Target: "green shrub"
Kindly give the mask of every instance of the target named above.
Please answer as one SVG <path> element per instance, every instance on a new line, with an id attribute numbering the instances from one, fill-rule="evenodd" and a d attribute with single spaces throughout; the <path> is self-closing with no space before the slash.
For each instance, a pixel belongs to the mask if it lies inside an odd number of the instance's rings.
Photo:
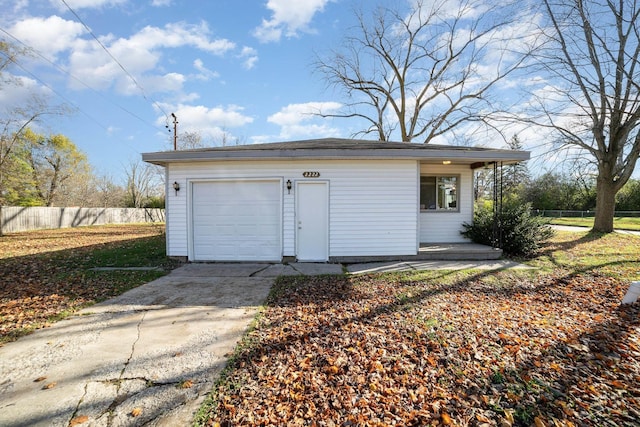
<path id="1" fill-rule="evenodd" d="M 553 231 L 548 224 L 548 219 L 531 215 L 531 204 L 510 200 L 503 204 L 502 212 L 497 214 L 495 220 L 491 203 L 485 203 L 475 209 L 473 224 L 463 224 L 464 230 L 461 234 L 476 243 L 499 247 L 508 255 L 530 257 L 536 254 L 543 242 L 552 237 Z M 497 230 L 497 241 L 493 243 L 494 235 L 494 222 Z M 503 239 L 498 238 L 500 231 Z"/>

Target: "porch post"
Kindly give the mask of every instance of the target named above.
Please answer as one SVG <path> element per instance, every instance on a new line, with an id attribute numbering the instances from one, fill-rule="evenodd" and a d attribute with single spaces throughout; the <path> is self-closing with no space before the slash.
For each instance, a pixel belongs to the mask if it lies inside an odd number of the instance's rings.
<path id="1" fill-rule="evenodd" d="M 504 183 L 503 174 L 503 162 L 500 162 L 500 197 L 499 214 L 499 218 L 500 218 L 498 231 L 499 233 L 499 248 L 503 249 L 503 228 L 502 224 L 503 204 L 503 181 Z"/>
<path id="2" fill-rule="evenodd" d="M 498 214 L 498 203 L 497 188 L 498 184 L 497 175 L 497 162 L 493 162 L 493 184 L 492 188 L 493 192 L 493 207 L 492 205 L 493 213 L 492 235 L 491 239 L 492 247 L 497 247 L 497 243 L 498 221 L 499 221 Z"/>
<path id="3" fill-rule="evenodd" d="M 492 237 L 491 241 L 494 248 L 502 248 L 503 244 L 502 226 L 501 222 L 503 206 L 503 181 L 502 170 L 503 162 L 500 162 L 500 176 L 498 180 L 498 163 L 494 161 L 493 166 L 494 167 L 493 174 L 493 218 Z"/>

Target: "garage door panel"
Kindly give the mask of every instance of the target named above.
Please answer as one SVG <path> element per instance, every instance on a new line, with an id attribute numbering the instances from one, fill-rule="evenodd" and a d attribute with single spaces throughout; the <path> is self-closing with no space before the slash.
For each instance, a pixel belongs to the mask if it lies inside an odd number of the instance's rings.
<path id="1" fill-rule="evenodd" d="M 266 180 L 262 181 L 224 181 L 196 182 L 192 184 L 193 256 L 194 260 L 257 260 L 272 261 L 281 259 L 281 236 L 282 232 L 281 217 L 281 183 L 277 180 Z"/>

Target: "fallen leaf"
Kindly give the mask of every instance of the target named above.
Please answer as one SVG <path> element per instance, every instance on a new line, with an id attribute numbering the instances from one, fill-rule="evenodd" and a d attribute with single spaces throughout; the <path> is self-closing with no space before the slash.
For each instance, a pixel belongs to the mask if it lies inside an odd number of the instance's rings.
<path id="1" fill-rule="evenodd" d="M 547 427 L 543 420 L 539 417 L 535 417 L 534 420 L 535 426 L 538 427 Z"/>
<path id="2" fill-rule="evenodd" d="M 89 421 L 89 417 L 85 415 L 75 416 L 69 423 L 69 426 L 71 427 L 85 423 Z"/>
<path id="3" fill-rule="evenodd" d="M 452 420 L 450 416 L 445 412 L 444 411 L 441 415 L 441 419 L 443 424 L 447 425 L 451 425 L 452 424 Z"/>
<path id="4" fill-rule="evenodd" d="M 328 367 L 327 366 L 326 372 L 331 375 L 333 375 L 338 374 L 340 370 L 337 366 L 333 365 L 332 365 Z"/>
<path id="5" fill-rule="evenodd" d="M 513 424 L 515 421 L 513 413 L 513 411 L 508 409 L 504 411 L 504 418 L 511 424 Z"/>
<path id="6" fill-rule="evenodd" d="M 583 425 L 629 425 L 629 417 L 635 416 L 640 366 L 629 342 L 640 343 L 640 303 L 621 308 L 619 302 L 627 287 L 623 280 L 605 276 L 590 270 L 569 275 L 562 269 L 534 274 L 515 271 L 493 272 L 477 276 L 470 271 L 444 275 L 436 272 L 421 272 L 324 277 L 284 277 L 275 282 L 268 304 L 250 335 L 250 345 L 237 349 L 226 378 L 217 391 L 216 421 L 223 425 L 305 425 L 301 420 L 315 420 L 317 426 L 368 425 L 454 425 L 458 423 L 480 426 L 572 427 Z M 582 242 L 562 249 L 562 257 L 569 256 Z M 594 322 L 593 314 L 601 314 L 600 322 Z M 402 298 L 411 293 L 410 304 Z"/>
<path id="7" fill-rule="evenodd" d="M 131 413 L 130 413 L 132 417 L 137 417 L 141 415 L 143 411 L 142 412 L 142 408 L 138 407 L 137 407 L 133 409 L 132 409 Z"/>
<path id="8" fill-rule="evenodd" d="M 54 388 L 57 384 L 56 382 L 53 382 L 46 384 L 41 388 L 44 390 L 46 390 Z"/>

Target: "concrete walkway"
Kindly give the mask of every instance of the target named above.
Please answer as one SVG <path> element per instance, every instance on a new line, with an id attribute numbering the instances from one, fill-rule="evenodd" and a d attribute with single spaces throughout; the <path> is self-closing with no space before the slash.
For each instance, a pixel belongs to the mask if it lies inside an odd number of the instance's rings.
<path id="1" fill-rule="evenodd" d="M 280 275 L 344 274 L 342 264 L 316 264 L 310 263 L 272 264 L 230 263 L 226 264 L 188 264 L 159 279 L 129 291 L 120 296 L 84 310 L 75 316 L 0 347 L 0 426 L 166 426 L 189 425 L 234 348 L 266 297 L 276 277 Z M 352 274 L 405 270 L 481 268 L 486 269 L 519 268 L 516 264 L 506 261 L 474 262 L 456 262 L 416 261 L 350 265 L 346 269 Z"/>
<path id="2" fill-rule="evenodd" d="M 491 270 L 516 269 L 527 269 L 534 268 L 513 261 L 505 260 L 490 260 L 488 261 L 416 261 L 394 262 L 369 263 L 348 265 L 346 269 L 348 273 L 353 274 L 375 273 L 405 271 L 442 270 L 461 270 L 468 269 Z"/>
<path id="3" fill-rule="evenodd" d="M 591 230 L 591 227 L 572 226 L 556 225 L 551 225 L 551 228 L 558 231 L 581 232 L 587 232 Z M 614 232 L 622 234 L 640 236 L 640 231 L 626 230 L 615 229 Z"/>
<path id="4" fill-rule="evenodd" d="M 120 296 L 84 310 L 79 315 L 56 323 L 0 348 L 0 426 L 68 426 L 74 419 L 88 426 L 137 426 L 146 424 L 160 426 L 190 425 L 193 416 L 212 387 L 218 374 L 267 295 L 275 277 L 281 274 L 343 274 L 342 266 L 328 264 L 284 265 L 252 264 L 190 264 L 174 270 L 171 274 L 132 290 Z"/>

